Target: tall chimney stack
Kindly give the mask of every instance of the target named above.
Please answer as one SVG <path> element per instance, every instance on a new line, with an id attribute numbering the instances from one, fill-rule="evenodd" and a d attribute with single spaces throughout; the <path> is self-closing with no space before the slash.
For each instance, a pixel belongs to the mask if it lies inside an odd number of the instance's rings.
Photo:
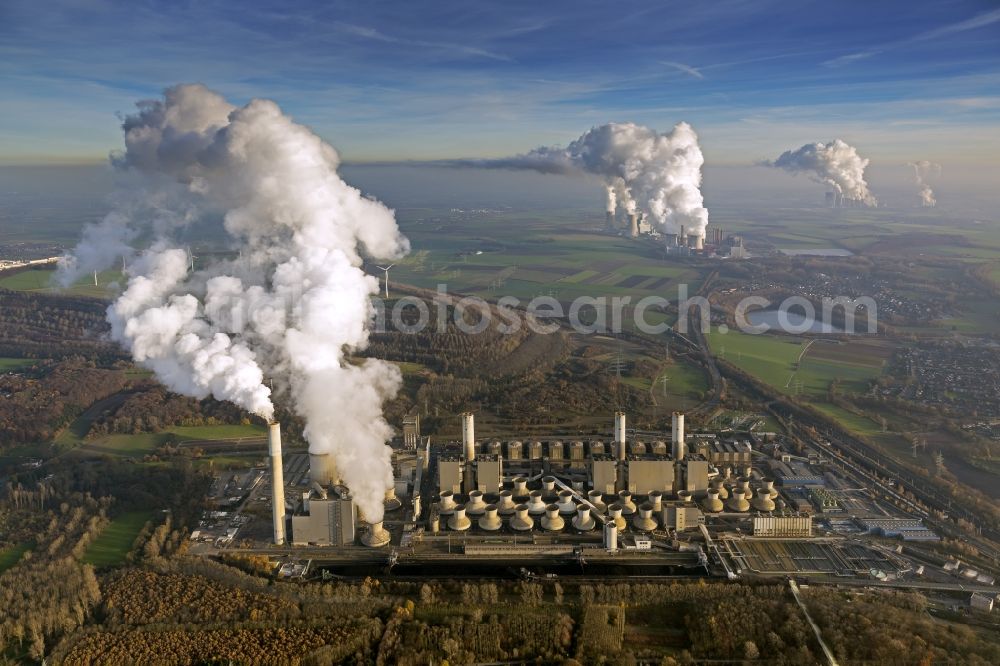
<path id="1" fill-rule="evenodd" d="M 684 459 L 685 453 L 684 413 L 675 411 L 672 415 L 672 455 L 675 461 L 680 461 Z"/>
<path id="2" fill-rule="evenodd" d="M 475 440 L 474 421 L 474 415 L 470 411 L 462 414 L 463 424 L 463 445 L 464 457 L 466 462 L 474 462 L 476 454 Z"/>
<path id="3" fill-rule="evenodd" d="M 268 442 L 271 470 L 272 498 L 273 540 L 276 545 L 283 545 L 285 541 L 285 510 L 284 487 L 280 424 L 276 422 L 268 423 Z"/>
<path id="4" fill-rule="evenodd" d="M 623 444 L 626 439 L 626 416 L 624 412 L 619 411 L 614 414 L 615 419 L 614 436 L 614 442 L 617 444 Z"/>

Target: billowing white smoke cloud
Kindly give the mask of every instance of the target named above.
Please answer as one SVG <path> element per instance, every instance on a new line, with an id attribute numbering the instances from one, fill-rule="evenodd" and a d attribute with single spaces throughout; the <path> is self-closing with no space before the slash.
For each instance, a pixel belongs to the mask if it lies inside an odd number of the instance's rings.
<path id="1" fill-rule="evenodd" d="M 942 167 L 938 164 L 924 160 L 908 163 L 914 170 L 916 183 L 919 188 L 919 195 L 921 199 L 921 205 L 925 207 L 933 207 L 937 204 L 933 191 L 928 182 L 928 178 L 933 175 L 938 176 L 941 174 Z"/>
<path id="2" fill-rule="evenodd" d="M 647 127 L 630 123 L 610 123 L 592 129 L 565 147 L 542 147 L 525 154 L 505 159 L 464 161 L 463 164 L 493 168 L 530 169 L 545 173 L 589 173 L 602 177 L 607 188 L 609 210 L 613 201 L 630 213 L 639 210 L 648 214 L 650 219 L 661 231 L 676 233 L 684 225 L 690 234 L 704 237 L 709 218 L 700 189 L 702 168 L 704 160 L 695 131 L 686 123 L 680 122 L 668 133 L 660 133 Z"/>
<path id="3" fill-rule="evenodd" d="M 124 121 L 126 151 L 112 158 L 117 167 L 143 175 L 144 186 L 135 204 L 122 206 L 101 223 L 87 229 L 79 246 L 62 262 L 62 280 L 113 264 L 123 254 L 134 254 L 123 294 L 107 309 L 113 337 L 173 390 L 199 398 L 211 395 L 270 419 L 274 411 L 268 382 L 304 418 L 311 451 L 330 454 L 368 520 L 381 520 L 384 493 L 392 484 L 390 450 L 385 444 L 393 432 L 382 416 L 383 401 L 397 391 L 402 381 L 396 366 L 373 358 L 355 365 L 345 355 L 366 346 L 373 312 L 370 296 L 378 291 L 378 280 L 362 272 L 360 251 L 379 258 L 399 257 L 409 249 L 389 209 L 346 184 L 337 173 L 340 156 L 309 129 L 294 123 L 271 101 L 257 99 L 238 109 L 202 85 L 182 85 L 167 90 L 163 100 L 139 102 L 139 112 Z M 219 218 L 240 257 L 191 270 L 189 253 L 176 243 L 177 232 L 193 220 Z M 143 250 L 130 249 L 135 239 L 144 239 Z"/>
<path id="4" fill-rule="evenodd" d="M 762 165 L 780 168 L 794 174 L 804 173 L 817 182 L 825 184 L 845 199 L 856 201 L 868 206 L 877 206 L 877 200 L 870 191 L 864 177 L 864 172 L 870 161 L 859 156 L 856 149 L 839 139 L 825 144 L 821 143 L 807 144 L 794 151 L 786 151 L 775 160 L 761 162 Z"/>

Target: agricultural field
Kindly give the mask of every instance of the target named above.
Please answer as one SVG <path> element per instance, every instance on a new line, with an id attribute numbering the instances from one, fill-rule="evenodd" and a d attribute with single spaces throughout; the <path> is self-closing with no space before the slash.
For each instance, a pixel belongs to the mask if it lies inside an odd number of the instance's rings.
<path id="1" fill-rule="evenodd" d="M 83 561 L 98 567 L 114 566 L 122 563 L 145 524 L 150 520 L 151 514 L 147 511 L 130 511 L 122 514 L 112 520 L 110 524 L 94 541 L 87 549 L 83 556 Z"/>
<path id="2" fill-rule="evenodd" d="M 31 544 L 27 542 L 6 547 L 0 550 L 0 573 L 2 573 L 19 562 L 25 552 L 31 548 Z"/>
<path id="3" fill-rule="evenodd" d="M 34 359 L 0 357 L 0 372 L 4 372 L 13 370 L 17 370 L 24 367 L 28 367 L 38 362 Z"/>
<path id="4" fill-rule="evenodd" d="M 96 287 L 92 275 L 82 278 L 66 289 L 62 289 L 53 283 L 55 268 L 36 268 L 0 276 L 0 287 L 11 290 L 44 293 L 58 293 L 99 298 L 108 298 L 120 291 L 123 275 L 118 269 L 98 273 Z"/>

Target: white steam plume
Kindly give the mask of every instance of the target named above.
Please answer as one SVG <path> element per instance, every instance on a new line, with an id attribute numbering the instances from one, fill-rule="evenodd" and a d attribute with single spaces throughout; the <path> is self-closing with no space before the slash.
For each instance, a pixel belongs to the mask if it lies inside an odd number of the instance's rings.
<path id="1" fill-rule="evenodd" d="M 938 164 L 923 160 L 915 162 L 908 163 L 914 170 L 916 183 L 919 189 L 919 195 L 921 199 L 921 205 L 925 207 L 933 207 L 937 204 L 933 191 L 928 182 L 928 178 L 932 176 L 939 176 L 943 168 Z"/>
<path id="2" fill-rule="evenodd" d="M 606 189 L 606 212 L 613 215 L 616 211 L 617 205 L 617 197 L 614 186 L 609 185 Z"/>
<path id="3" fill-rule="evenodd" d="M 142 177 L 143 185 L 133 202 L 119 206 L 106 220 L 85 230 L 81 243 L 62 263 L 61 278 L 68 282 L 81 273 L 113 265 L 123 253 L 134 253 L 123 294 L 107 309 L 113 336 L 172 390 L 199 398 L 211 395 L 270 419 L 274 410 L 267 381 L 305 419 L 310 451 L 332 454 L 360 509 L 369 520 L 381 520 L 384 494 L 393 482 L 389 447 L 384 445 L 393 432 L 382 416 L 382 404 L 400 387 L 401 377 L 395 365 L 373 359 L 355 365 L 346 355 L 366 346 L 378 280 L 362 272 L 360 251 L 378 258 L 400 257 L 409 247 L 398 231 L 392 211 L 340 180 L 338 153 L 308 129 L 291 121 L 272 101 L 258 99 L 236 108 L 202 85 L 183 85 L 168 89 L 163 99 L 138 103 L 139 112 L 124 120 L 125 152 L 112 158 L 118 168 Z M 194 220 L 218 220 L 241 257 L 191 269 L 188 252 L 176 242 L 179 231 Z M 113 253 L 102 247 L 112 239 Z M 142 250 L 130 249 L 142 238 Z"/>
<path id="4" fill-rule="evenodd" d="M 709 219 L 700 189 L 704 160 L 695 131 L 686 123 L 680 122 L 668 133 L 660 133 L 650 128 L 630 123 L 609 123 L 592 129 L 565 147 L 541 147 L 519 156 L 492 160 L 464 160 L 458 164 L 492 168 L 530 169 L 545 173 L 589 173 L 601 177 L 610 193 L 613 189 L 616 202 L 630 213 L 640 210 L 662 231 L 676 233 L 684 225 L 694 235 L 704 236 Z"/>
<path id="5" fill-rule="evenodd" d="M 825 144 L 821 143 L 807 144 L 794 151 L 786 151 L 775 160 L 761 162 L 762 165 L 780 168 L 794 174 L 805 173 L 815 181 L 829 186 L 843 199 L 855 201 L 867 206 L 877 206 L 877 200 L 870 191 L 864 177 L 864 172 L 870 161 L 859 156 L 856 149 L 839 139 Z"/>

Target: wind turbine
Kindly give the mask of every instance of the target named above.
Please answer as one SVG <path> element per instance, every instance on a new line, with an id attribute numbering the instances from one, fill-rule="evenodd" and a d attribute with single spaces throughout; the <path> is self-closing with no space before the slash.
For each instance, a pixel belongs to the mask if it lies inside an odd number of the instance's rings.
<path id="1" fill-rule="evenodd" d="M 396 264 L 391 264 L 385 267 L 381 266 L 375 266 L 384 271 L 385 275 L 384 289 L 385 297 L 388 301 L 389 297 L 389 285 L 388 278 L 389 270 Z"/>

